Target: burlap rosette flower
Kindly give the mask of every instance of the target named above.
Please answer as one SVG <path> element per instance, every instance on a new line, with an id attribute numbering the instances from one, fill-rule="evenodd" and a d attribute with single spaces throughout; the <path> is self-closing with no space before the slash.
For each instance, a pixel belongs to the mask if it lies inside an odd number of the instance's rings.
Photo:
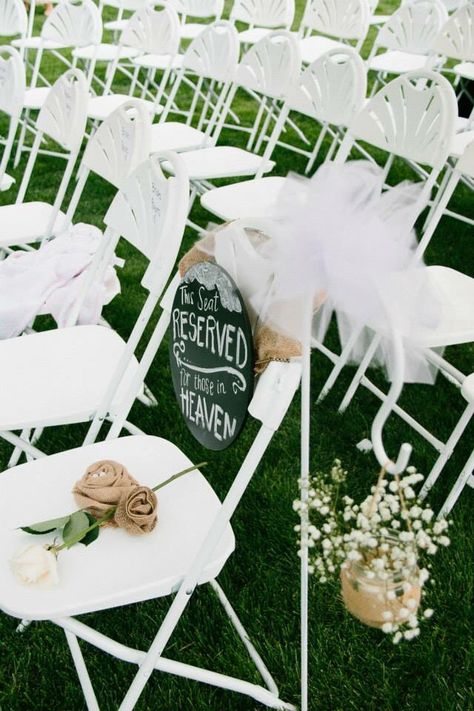
<path id="1" fill-rule="evenodd" d="M 113 506 L 117 506 L 123 495 L 126 495 L 136 488 L 139 484 L 123 465 L 113 460 L 100 460 L 90 465 L 83 476 L 75 485 L 73 489 L 73 495 L 80 508 L 86 510 L 96 518 L 100 518 Z M 117 525 L 113 518 L 104 525 Z"/>
<path id="2" fill-rule="evenodd" d="M 149 487 L 143 486 L 137 486 L 128 492 L 124 492 L 117 506 L 114 516 L 115 524 L 122 528 L 128 533 L 134 535 L 142 535 L 150 532 L 155 528 L 157 521 L 157 508 L 158 504 L 156 495 Z"/>

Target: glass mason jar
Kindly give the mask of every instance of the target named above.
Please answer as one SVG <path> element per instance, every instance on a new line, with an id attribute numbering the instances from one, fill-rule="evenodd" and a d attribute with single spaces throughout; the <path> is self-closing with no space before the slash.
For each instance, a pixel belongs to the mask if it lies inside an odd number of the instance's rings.
<path id="1" fill-rule="evenodd" d="M 396 571 L 385 580 L 373 573 L 360 561 L 347 561 L 346 566 L 341 569 L 341 589 L 343 601 L 347 610 L 355 617 L 368 626 L 380 628 L 387 622 L 398 623 L 403 622 L 407 617 L 406 612 L 407 608 L 411 614 L 415 613 L 419 605 L 421 597 L 421 586 L 419 582 L 419 571 L 417 565 L 413 565 L 406 577 Z M 397 541 L 395 536 L 386 541 L 394 546 Z M 385 615 L 389 611 L 391 616 Z"/>

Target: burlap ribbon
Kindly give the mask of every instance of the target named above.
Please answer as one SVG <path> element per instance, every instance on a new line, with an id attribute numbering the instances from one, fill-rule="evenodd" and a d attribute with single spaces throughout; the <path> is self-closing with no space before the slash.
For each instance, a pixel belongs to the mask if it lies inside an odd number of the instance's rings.
<path id="1" fill-rule="evenodd" d="M 255 364 L 254 369 L 257 374 L 262 373 L 271 361 L 277 361 L 288 362 L 291 358 L 301 356 L 301 343 L 297 340 L 283 334 L 279 332 L 264 322 L 257 322 L 254 335 L 255 355 Z M 211 254 L 215 237 L 219 231 L 223 230 L 229 223 L 225 223 L 216 228 L 193 246 L 182 258 L 179 263 L 179 271 L 182 278 L 193 265 L 206 261 L 215 262 L 214 258 Z"/>
<path id="2" fill-rule="evenodd" d="M 90 465 L 83 476 L 75 485 L 73 489 L 73 495 L 78 505 L 96 518 L 100 518 L 113 506 L 117 507 L 113 518 L 101 525 L 117 526 L 134 535 L 148 533 L 155 527 L 157 519 L 157 497 L 151 489 L 141 486 L 121 463 L 111 460 L 101 460 Z"/>

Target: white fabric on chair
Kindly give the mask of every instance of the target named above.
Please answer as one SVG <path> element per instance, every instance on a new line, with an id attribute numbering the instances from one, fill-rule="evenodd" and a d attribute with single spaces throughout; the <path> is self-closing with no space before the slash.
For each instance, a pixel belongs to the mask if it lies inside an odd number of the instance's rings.
<path id="1" fill-rule="evenodd" d="M 102 238 L 102 234 L 99 229 L 89 225 L 79 224 L 66 233 L 45 244 L 40 249 L 33 251 L 16 251 L 0 263 L 0 339 L 15 337 L 23 332 L 31 321 L 39 314 L 51 314 L 55 319 L 59 327 L 65 326 L 70 312 L 81 291 L 86 274 Z M 93 324 L 98 322 L 103 305 L 110 302 L 120 290 L 120 284 L 112 266 L 108 267 L 101 282 L 93 285 L 89 290 L 79 315 L 79 324 Z"/>

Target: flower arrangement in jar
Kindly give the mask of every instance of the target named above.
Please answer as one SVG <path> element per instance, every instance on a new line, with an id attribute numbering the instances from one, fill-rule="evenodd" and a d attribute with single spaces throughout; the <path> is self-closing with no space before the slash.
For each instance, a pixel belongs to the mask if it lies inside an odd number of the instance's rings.
<path id="1" fill-rule="evenodd" d="M 394 643 L 415 638 L 420 633 L 420 622 L 431 617 L 434 611 L 427 607 L 422 611 L 424 588 L 430 576 L 430 558 L 441 548 L 450 544 L 447 534 L 448 521 L 436 518 L 432 509 L 418 500 L 414 488 L 425 477 L 409 466 L 404 476 L 389 477 L 382 468 L 377 481 L 364 501 L 358 504 L 345 493 L 347 473 L 336 458 L 328 476 L 321 472 L 310 478 L 306 500 L 295 500 L 294 509 L 300 514 L 300 524 L 295 527 L 300 537 L 300 555 L 303 546 L 308 546 L 308 571 L 322 583 L 340 576 L 342 600 L 347 610 L 364 624 L 378 628 L 391 635 Z"/>

